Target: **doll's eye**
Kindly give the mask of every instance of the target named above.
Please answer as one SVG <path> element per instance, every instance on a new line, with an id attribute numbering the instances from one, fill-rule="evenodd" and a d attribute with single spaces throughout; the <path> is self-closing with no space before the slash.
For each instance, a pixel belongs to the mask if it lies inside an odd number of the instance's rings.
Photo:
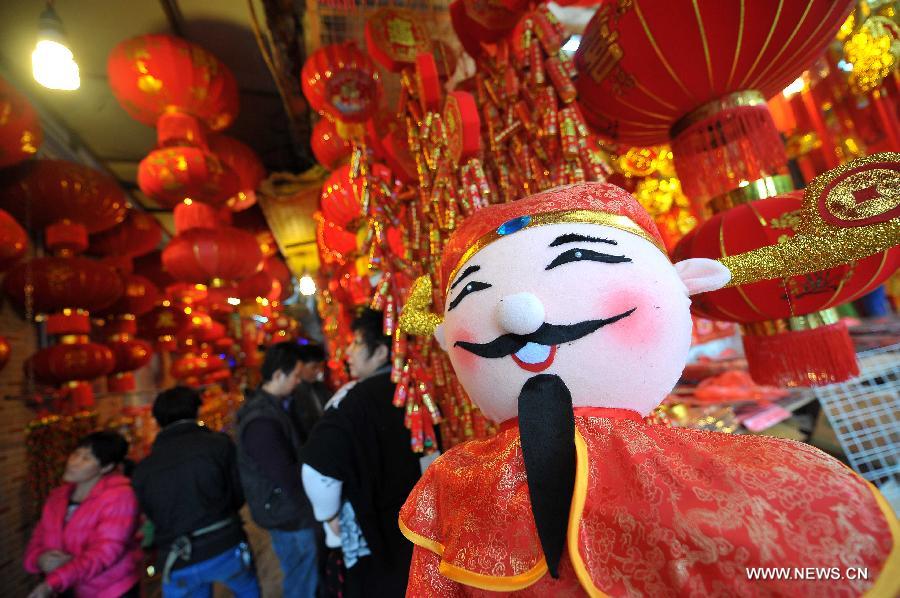
<path id="1" fill-rule="evenodd" d="M 486 289 L 491 287 L 491 284 L 475 281 L 470 281 L 464 286 L 462 291 L 457 296 L 450 304 L 448 308 L 448 312 L 453 309 L 461 302 L 463 298 L 472 293 Z"/>
<path id="2" fill-rule="evenodd" d="M 632 261 L 629 257 L 608 254 L 581 248 L 572 248 L 558 255 L 545 269 L 549 270 L 561 265 L 572 262 L 583 261 L 593 261 L 612 264 L 617 263 L 631 262 Z"/>

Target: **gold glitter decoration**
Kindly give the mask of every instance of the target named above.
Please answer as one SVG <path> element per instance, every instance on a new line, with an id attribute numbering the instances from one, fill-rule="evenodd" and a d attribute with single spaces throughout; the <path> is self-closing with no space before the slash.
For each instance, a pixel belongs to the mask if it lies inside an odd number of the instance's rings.
<path id="1" fill-rule="evenodd" d="M 417 336 L 432 336 L 436 327 L 442 322 L 442 318 L 429 310 L 432 300 L 432 284 L 429 275 L 422 275 L 415 280 L 406 303 L 399 318 L 400 330 L 405 333 Z"/>
<path id="2" fill-rule="evenodd" d="M 856 93 L 863 94 L 880 87 L 884 79 L 894 68 L 900 58 L 900 28 L 889 18 L 881 16 L 872 16 L 865 21 L 856 32 L 845 41 L 843 49 L 845 61 L 853 65 L 853 69 L 848 78 L 849 83 Z"/>
<path id="3" fill-rule="evenodd" d="M 816 177 L 806 190 L 795 236 L 785 242 L 720 259 L 731 272 L 730 287 L 763 280 L 801 275 L 837 266 L 881 252 L 900 244 L 900 153 L 888 152 L 858 159 Z"/>

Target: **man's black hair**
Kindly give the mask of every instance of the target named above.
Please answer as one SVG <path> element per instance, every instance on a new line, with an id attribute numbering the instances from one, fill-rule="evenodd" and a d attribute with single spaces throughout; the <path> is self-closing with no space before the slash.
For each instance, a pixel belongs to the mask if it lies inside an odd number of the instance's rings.
<path id="1" fill-rule="evenodd" d="M 300 360 L 305 363 L 315 362 L 313 363 L 324 362 L 326 359 L 326 354 L 323 347 L 318 344 L 308 344 L 304 345 L 298 345 L 300 352 Z"/>
<path id="2" fill-rule="evenodd" d="M 129 449 L 127 440 L 119 433 L 112 431 L 99 431 L 87 435 L 79 439 L 77 448 L 89 448 L 91 452 L 98 461 L 102 467 L 112 464 L 117 465 L 123 462 L 127 454 Z"/>
<path id="3" fill-rule="evenodd" d="M 302 360 L 302 353 L 299 345 L 292 341 L 284 341 L 271 346 L 267 349 L 261 369 L 262 383 L 270 382 L 276 372 L 281 371 L 286 375 L 290 375 L 294 370 L 298 362 Z"/>
<path id="4" fill-rule="evenodd" d="M 353 321 L 351 325 L 351 329 L 354 333 L 359 332 L 363 341 L 367 348 L 369 357 L 373 355 L 379 345 L 385 346 L 387 350 L 387 358 L 390 362 L 392 346 L 392 339 L 384 334 L 383 327 L 383 316 L 382 312 L 365 307 Z"/>
<path id="5" fill-rule="evenodd" d="M 200 395 L 196 390 L 183 386 L 177 386 L 158 393 L 152 408 L 152 414 L 161 428 L 179 420 L 196 419 L 202 402 Z"/>

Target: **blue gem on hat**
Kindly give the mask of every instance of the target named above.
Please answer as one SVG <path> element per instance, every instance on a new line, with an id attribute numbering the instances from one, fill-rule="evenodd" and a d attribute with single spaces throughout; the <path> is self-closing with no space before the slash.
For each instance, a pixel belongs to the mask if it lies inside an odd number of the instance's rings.
<path id="1" fill-rule="evenodd" d="M 509 220 L 497 228 L 497 234 L 502 235 L 506 235 L 514 233 L 524 228 L 530 224 L 532 217 L 526 215 Z"/>

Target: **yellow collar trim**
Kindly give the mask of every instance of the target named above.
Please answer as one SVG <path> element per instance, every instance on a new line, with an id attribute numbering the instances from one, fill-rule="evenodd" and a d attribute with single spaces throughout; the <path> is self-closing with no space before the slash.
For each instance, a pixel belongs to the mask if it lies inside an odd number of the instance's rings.
<path id="1" fill-rule="evenodd" d="M 664 246 L 627 216 L 589 210 L 570 210 L 558 212 L 548 212 L 531 216 L 531 220 L 522 230 L 544 225 L 566 223 L 581 223 L 601 225 L 616 228 L 636 235 L 650 242 L 667 256 L 669 256 Z M 464 264 L 475 254 L 488 245 L 499 239 L 510 235 L 501 235 L 495 229 L 482 236 L 464 252 L 451 272 L 447 280 L 443 282 L 443 295 L 445 300 L 451 282 Z"/>

